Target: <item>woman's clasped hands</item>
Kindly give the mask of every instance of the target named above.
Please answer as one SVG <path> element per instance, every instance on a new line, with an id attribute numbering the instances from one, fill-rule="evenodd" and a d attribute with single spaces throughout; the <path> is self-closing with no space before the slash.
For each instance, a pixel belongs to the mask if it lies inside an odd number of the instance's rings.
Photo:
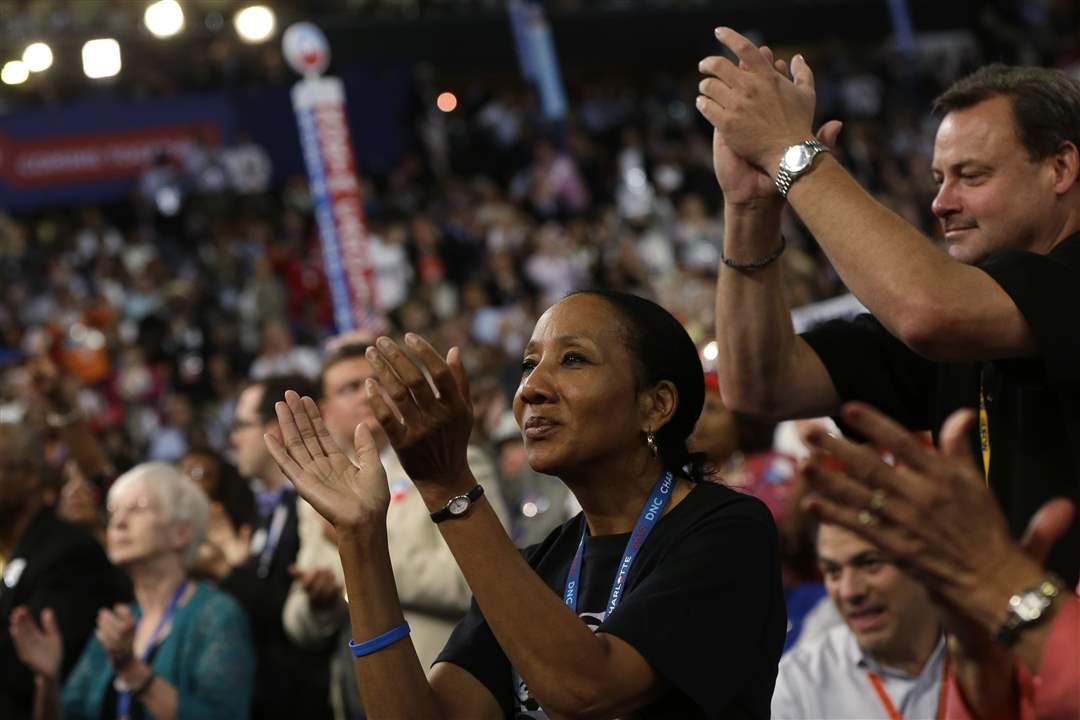
<path id="1" fill-rule="evenodd" d="M 366 354 L 374 375 L 365 382 L 365 392 L 379 426 L 374 431 L 385 435 L 399 457 L 403 467 L 422 492 L 446 495 L 468 490 L 474 482 L 465 459 L 473 418 L 467 379 L 459 348 L 452 348 L 444 360 L 426 340 L 410 332 L 404 339 L 409 352 L 388 337 L 380 337 Z M 377 526 L 384 528 L 390 494 L 373 429 L 361 423 L 354 433 L 355 463 L 338 447 L 327 429 L 314 399 L 289 391 L 275 407 L 281 435 L 268 434 L 264 437 L 271 454 L 302 497 L 341 532 L 364 530 Z"/>

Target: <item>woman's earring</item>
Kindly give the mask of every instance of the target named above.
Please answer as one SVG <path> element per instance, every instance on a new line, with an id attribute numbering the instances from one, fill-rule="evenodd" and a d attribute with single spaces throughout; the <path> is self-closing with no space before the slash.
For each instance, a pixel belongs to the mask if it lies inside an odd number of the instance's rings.
<path id="1" fill-rule="evenodd" d="M 659 449 L 656 443 L 655 437 L 654 433 L 650 431 L 646 431 L 646 439 L 647 445 L 650 451 L 654 457 L 659 457 Z"/>

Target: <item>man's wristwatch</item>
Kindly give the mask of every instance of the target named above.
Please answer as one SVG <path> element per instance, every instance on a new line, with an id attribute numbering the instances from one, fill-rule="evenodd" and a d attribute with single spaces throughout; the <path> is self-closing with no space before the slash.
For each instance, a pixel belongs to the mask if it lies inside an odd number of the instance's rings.
<path id="1" fill-rule="evenodd" d="M 1051 575 L 1037 585 L 1014 595 L 1010 598 L 1006 619 L 995 635 L 995 640 L 1006 647 L 1014 646 L 1023 631 L 1039 622 L 1060 592 L 1063 584 L 1059 579 Z"/>
<path id="2" fill-rule="evenodd" d="M 433 522 L 438 523 L 448 519 L 460 517 L 465 514 L 472 504 L 482 496 L 484 492 L 483 486 L 478 483 L 470 490 L 465 494 L 456 496 L 450 499 L 443 508 L 434 512 L 430 513 L 430 517 Z"/>
<path id="3" fill-rule="evenodd" d="M 791 186 L 796 179 L 810 169 L 816 156 L 822 152 L 829 152 L 829 148 L 823 143 L 817 140 L 806 140 L 785 149 L 780 162 L 775 184 L 781 196 L 786 198 Z"/>

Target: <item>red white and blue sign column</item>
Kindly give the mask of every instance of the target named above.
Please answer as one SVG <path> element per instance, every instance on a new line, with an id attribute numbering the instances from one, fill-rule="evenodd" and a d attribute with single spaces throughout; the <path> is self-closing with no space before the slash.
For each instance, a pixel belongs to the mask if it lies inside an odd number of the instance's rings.
<path id="1" fill-rule="evenodd" d="M 380 331 L 382 323 L 377 311 L 376 282 L 346 111 L 344 85 L 338 78 L 319 76 L 329 63 L 329 50 L 323 33 L 310 23 L 296 23 L 284 33 L 283 46 L 286 59 L 305 78 L 294 86 L 291 93 L 320 236 L 325 271 L 332 298 L 335 322 L 338 332 L 354 330 Z"/>

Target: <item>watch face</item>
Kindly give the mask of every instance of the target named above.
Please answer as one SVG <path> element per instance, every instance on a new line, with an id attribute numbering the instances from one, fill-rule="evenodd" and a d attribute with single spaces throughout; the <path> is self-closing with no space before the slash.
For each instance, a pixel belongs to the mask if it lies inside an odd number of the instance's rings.
<path id="1" fill-rule="evenodd" d="M 786 150 L 783 157 L 783 164 L 786 169 L 792 172 L 799 172 L 803 170 L 808 166 L 810 159 L 810 151 L 804 144 L 799 144 L 791 147 Z"/>
<path id="2" fill-rule="evenodd" d="M 461 496 L 457 496 L 451 499 L 447 506 L 447 508 L 452 515 L 459 515 L 465 512 L 469 505 L 469 499 L 463 495 Z"/>
<path id="3" fill-rule="evenodd" d="M 1039 594 L 1032 592 L 1028 592 L 1021 595 L 1019 601 L 1014 604 L 1014 610 L 1021 619 L 1026 622 L 1030 622 L 1038 619 L 1049 604 L 1048 600 Z"/>

